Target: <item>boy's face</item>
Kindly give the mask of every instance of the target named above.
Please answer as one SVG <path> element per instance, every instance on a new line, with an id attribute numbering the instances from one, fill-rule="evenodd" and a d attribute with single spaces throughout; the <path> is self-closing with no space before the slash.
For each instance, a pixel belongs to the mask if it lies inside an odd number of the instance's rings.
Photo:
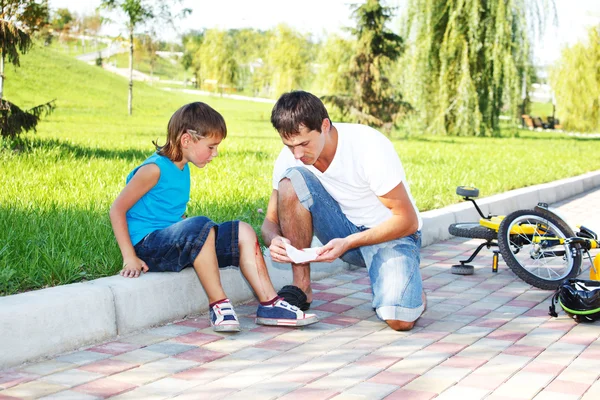
<path id="1" fill-rule="evenodd" d="M 325 142 L 325 135 L 321 132 L 315 130 L 311 130 L 300 124 L 299 133 L 288 138 L 281 137 L 283 143 L 294 155 L 295 159 L 299 160 L 306 165 L 313 165 L 319 157 L 323 149 Z"/>
<path id="2" fill-rule="evenodd" d="M 191 135 L 185 134 L 182 138 L 182 143 L 183 161 L 192 163 L 195 167 L 202 168 L 212 161 L 212 159 L 218 155 L 217 149 L 223 138 L 219 136 L 203 137 L 192 137 Z"/>

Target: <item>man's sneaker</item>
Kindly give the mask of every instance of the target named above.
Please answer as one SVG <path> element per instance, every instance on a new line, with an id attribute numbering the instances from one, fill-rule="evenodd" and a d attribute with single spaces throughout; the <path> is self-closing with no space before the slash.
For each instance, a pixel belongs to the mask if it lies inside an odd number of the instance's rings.
<path id="1" fill-rule="evenodd" d="M 318 322 L 318 317 L 314 314 L 306 314 L 297 307 L 289 304 L 284 300 L 280 298 L 271 305 L 267 306 L 259 305 L 256 314 L 256 323 L 264 325 L 287 326 L 306 326 Z"/>
<path id="2" fill-rule="evenodd" d="M 240 325 L 235 312 L 231 304 L 229 299 L 224 299 L 211 307 L 210 312 L 210 321 L 214 331 L 221 332 L 240 332 Z"/>

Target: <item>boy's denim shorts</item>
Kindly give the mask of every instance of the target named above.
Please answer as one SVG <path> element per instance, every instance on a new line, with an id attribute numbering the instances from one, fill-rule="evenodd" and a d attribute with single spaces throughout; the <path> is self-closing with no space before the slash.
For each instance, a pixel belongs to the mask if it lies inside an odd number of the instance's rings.
<path id="1" fill-rule="evenodd" d="M 193 266 L 194 261 L 205 243 L 212 227 L 216 230 L 215 247 L 219 268 L 224 268 L 228 266 L 239 266 L 239 221 L 231 221 L 218 224 L 203 216 L 197 216 L 184 219 L 166 228 L 152 232 L 146 236 L 138 243 L 134 247 L 137 256 L 146 263 L 150 272 L 160 272 L 169 271 L 178 272 L 187 267 Z"/>
<path id="2" fill-rule="evenodd" d="M 352 249 L 342 255 L 342 260 L 368 269 L 373 295 L 372 305 L 376 310 L 378 317 L 383 320 L 398 320 L 410 322 L 415 321 L 422 313 L 424 309 L 422 298 L 423 288 L 420 267 L 421 232 L 417 232 L 409 236 L 378 244 Z M 343 213 L 339 205 L 325 189 L 315 175 L 303 167 L 295 167 L 287 170 L 283 177 L 290 180 L 301 203 L 312 215 L 314 235 L 324 244 L 335 238 L 342 238 L 369 228 L 355 226 Z"/>

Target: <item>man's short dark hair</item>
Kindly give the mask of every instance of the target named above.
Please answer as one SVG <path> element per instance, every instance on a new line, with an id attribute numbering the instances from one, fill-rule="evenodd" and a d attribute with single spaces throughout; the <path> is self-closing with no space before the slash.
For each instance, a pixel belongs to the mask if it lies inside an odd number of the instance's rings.
<path id="1" fill-rule="evenodd" d="M 286 139 L 296 135 L 300 133 L 300 127 L 303 126 L 310 130 L 316 130 L 320 133 L 323 119 L 329 119 L 328 112 L 320 99 L 313 94 L 303 91 L 292 91 L 282 95 L 278 100 L 273 108 L 271 116 L 271 122 L 274 128 Z"/>

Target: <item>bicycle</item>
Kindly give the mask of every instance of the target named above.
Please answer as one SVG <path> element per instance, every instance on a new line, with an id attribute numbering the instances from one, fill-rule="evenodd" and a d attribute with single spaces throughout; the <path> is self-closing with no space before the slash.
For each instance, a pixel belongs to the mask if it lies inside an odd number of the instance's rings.
<path id="1" fill-rule="evenodd" d="M 475 250 L 468 259 L 459 261 L 461 263 L 452 266 L 451 272 L 455 274 L 468 275 L 473 273 L 474 267 L 469 264 L 483 248 L 499 247 L 493 253 L 492 272 L 498 272 L 498 259 L 500 254 L 510 269 L 525 282 L 541 289 L 554 290 L 565 280 L 576 277 L 581 271 L 581 265 L 585 254 L 591 263 L 590 280 L 600 280 L 600 253 L 592 260 L 589 250 L 599 248 L 598 237 L 595 232 L 581 225 L 575 232 L 561 217 L 548 208 L 548 204 L 540 203 L 532 209 L 523 209 L 515 211 L 505 216 L 489 214 L 485 216 L 475 200 L 479 195 L 479 190 L 473 187 L 459 186 L 455 192 L 466 201 L 472 202 L 481 218 L 478 222 L 457 223 L 449 225 L 449 233 L 459 237 L 485 240 Z"/>

